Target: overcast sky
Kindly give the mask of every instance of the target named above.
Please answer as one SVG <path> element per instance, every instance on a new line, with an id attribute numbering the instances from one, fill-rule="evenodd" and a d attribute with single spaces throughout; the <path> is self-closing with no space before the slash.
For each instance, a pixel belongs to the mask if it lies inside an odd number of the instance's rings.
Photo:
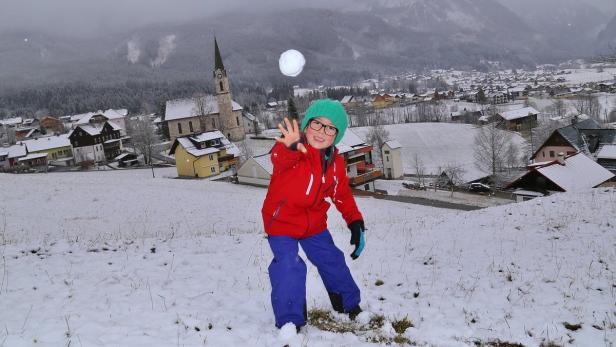
<path id="1" fill-rule="evenodd" d="M 331 8 L 351 5 L 353 0 L 185 0 L 0 0 L 0 31 L 13 30 L 33 30 L 59 34 L 83 36 L 105 33 L 119 32 L 148 24 L 164 22 L 180 22 L 215 15 L 222 12 L 245 10 L 254 10 L 267 11 L 275 8 L 295 6 L 310 6 Z M 614 13 L 616 0 L 580 0 L 593 3 L 607 12 Z"/>

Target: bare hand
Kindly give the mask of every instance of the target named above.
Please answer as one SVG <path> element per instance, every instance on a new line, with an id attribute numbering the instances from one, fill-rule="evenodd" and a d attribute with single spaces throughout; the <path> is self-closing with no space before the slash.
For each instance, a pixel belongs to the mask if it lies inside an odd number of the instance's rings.
<path id="1" fill-rule="evenodd" d="M 285 126 L 280 123 L 279 122 L 278 126 L 283 136 L 276 138 L 276 141 L 284 144 L 288 149 L 296 142 L 300 141 L 301 137 L 297 120 L 293 119 L 292 124 L 285 116 L 284 120 Z M 301 142 L 297 144 L 297 149 L 303 153 L 307 153 L 307 150 Z"/>

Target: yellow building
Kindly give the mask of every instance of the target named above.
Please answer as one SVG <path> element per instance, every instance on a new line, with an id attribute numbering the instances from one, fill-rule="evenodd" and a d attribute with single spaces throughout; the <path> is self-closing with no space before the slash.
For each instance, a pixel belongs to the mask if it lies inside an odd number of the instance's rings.
<path id="1" fill-rule="evenodd" d="M 60 165 L 70 165 L 73 161 L 73 153 L 71 144 L 66 134 L 57 135 L 22 141 L 18 143 L 26 146 L 29 154 L 36 154 L 47 153 L 47 161 L 53 164 Z"/>
<path id="2" fill-rule="evenodd" d="M 175 156 L 177 173 L 179 177 L 202 178 L 217 175 L 231 168 L 235 168 L 238 162 L 239 156 L 239 150 L 234 144 L 227 140 L 220 131 L 211 131 L 184 137 L 180 137 L 175 140 L 170 150 L 169 154 Z"/>

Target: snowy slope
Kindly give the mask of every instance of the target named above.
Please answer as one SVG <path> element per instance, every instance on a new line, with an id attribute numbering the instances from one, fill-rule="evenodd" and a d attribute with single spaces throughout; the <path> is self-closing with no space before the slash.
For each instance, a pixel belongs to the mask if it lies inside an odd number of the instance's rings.
<path id="1" fill-rule="evenodd" d="M 266 190 L 217 182 L 160 178 L 174 172 L 158 170 L 156 180 L 148 170 L 20 175 L 0 175 L 3 197 L 0 201 L 0 344 L 8 346 L 195 346 L 199 345 L 224 346 L 374 346 L 365 333 L 336 334 L 309 326 L 299 335 L 282 338 L 273 326 L 267 270 L 271 255 L 260 225 L 260 205 Z M 408 317 L 415 326 L 406 330 L 405 337 L 421 346 L 465 346 L 497 339 L 534 347 L 543 341 L 584 346 L 604 346 L 616 341 L 614 302 L 616 258 L 616 231 L 611 220 L 616 213 L 616 189 L 603 189 L 583 192 L 577 195 L 562 194 L 518 204 L 469 212 L 459 212 L 358 197 L 369 230 L 366 251 L 357 261 L 347 261 L 362 291 L 363 309 L 385 316 L 387 321 Z M 313 266 L 308 267 L 308 309 L 329 308 L 327 296 Z M 345 253 L 350 253 L 349 234 L 337 213 L 331 212 L 329 225 L 335 240 Z M 562 322 L 583 325 L 575 332 L 566 329 Z M 391 337 L 391 326 L 387 325 L 378 334 Z"/>
<path id="2" fill-rule="evenodd" d="M 465 169 L 464 177 L 466 182 L 486 175 L 475 167 L 474 152 L 474 137 L 479 130 L 474 125 L 447 123 L 409 123 L 405 124 L 388 125 L 384 126 L 389 133 L 391 139 L 396 140 L 401 143 L 404 172 L 408 174 L 415 174 L 414 158 L 416 153 L 425 166 L 427 174 L 437 174 L 439 170 L 450 164 L 456 166 L 461 166 Z M 369 130 L 368 127 L 352 128 L 365 139 Z M 522 149 L 525 141 L 520 135 L 513 134 L 515 143 Z"/>

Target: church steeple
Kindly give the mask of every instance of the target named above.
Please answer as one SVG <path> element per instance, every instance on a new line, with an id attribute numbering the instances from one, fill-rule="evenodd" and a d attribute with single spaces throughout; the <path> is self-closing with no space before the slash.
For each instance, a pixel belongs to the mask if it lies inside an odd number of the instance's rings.
<path id="1" fill-rule="evenodd" d="M 217 41 L 215 37 L 215 70 L 219 70 L 217 69 L 223 70 L 225 69 L 223 63 Z"/>

